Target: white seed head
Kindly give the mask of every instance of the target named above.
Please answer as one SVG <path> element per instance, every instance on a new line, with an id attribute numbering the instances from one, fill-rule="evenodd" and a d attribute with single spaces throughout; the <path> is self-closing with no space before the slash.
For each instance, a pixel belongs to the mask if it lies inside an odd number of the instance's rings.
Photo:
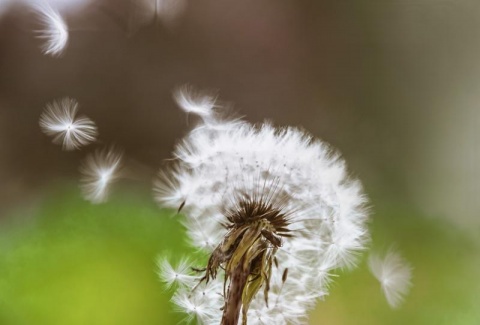
<path id="1" fill-rule="evenodd" d="M 101 150 L 97 150 L 93 153 L 88 155 L 82 163 L 80 170 L 82 175 L 81 180 L 81 188 L 85 199 L 93 203 L 103 203 L 108 199 L 109 189 L 110 185 L 119 178 L 122 164 L 122 159 L 123 153 L 112 147 Z"/>
<path id="2" fill-rule="evenodd" d="M 45 55 L 50 55 L 54 57 L 57 57 L 62 55 L 68 43 L 69 35 L 68 28 L 66 23 L 58 11 L 51 6 L 49 2 L 41 0 L 34 4 L 34 7 L 40 17 L 43 28 L 37 32 L 40 34 L 37 37 L 44 40 L 44 44 L 42 46 L 42 50 Z"/>
<path id="3" fill-rule="evenodd" d="M 231 223 L 231 211 L 241 213 L 241 202 L 266 202 L 277 217 L 274 221 L 285 225 L 281 226 L 266 223 L 263 243 L 277 243 L 278 248 L 269 278 L 269 290 L 264 290 L 266 284 L 256 293 L 248 309 L 248 324 L 306 324 L 308 310 L 314 307 L 316 301 L 328 294 L 328 286 L 333 271 L 338 268 L 355 266 L 357 254 L 364 249 L 369 237 L 366 227 L 367 215 L 365 207 L 366 201 L 360 182 L 348 178 L 344 160 L 332 148 L 299 128 L 289 127 L 278 128 L 268 123 L 256 126 L 241 120 L 230 120 L 222 117 L 221 107 L 215 106 L 213 98 L 199 100 L 206 105 L 200 105 L 182 90 L 176 96 L 179 106 L 185 111 L 199 115 L 204 122 L 195 127 L 174 149 L 175 165 L 168 171 L 162 171 L 155 185 L 156 200 L 167 206 L 180 209 L 186 216 L 185 224 L 191 241 L 194 246 L 213 255 L 218 254 L 218 247 L 227 249 L 224 239 L 232 235 L 232 229 L 224 225 Z M 189 308 L 183 299 L 195 303 L 190 287 L 178 287 L 174 302 L 188 312 Z M 212 300 L 223 295 L 223 276 L 211 276 L 207 285 L 218 284 L 220 290 L 207 293 Z M 220 321 L 222 312 L 218 309 L 224 305 L 223 298 L 208 317 Z M 268 292 L 268 306 L 264 303 Z M 216 259 L 221 262 L 224 255 Z"/>
<path id="4" fill-rule="evenodd" d="M 390 306 L 393 308 L 398 308 L 408 293 L 412 285 L 411 281 L 412 271 L 411 265 L 407 262 L 396 252 L 390 249 L 383 259 L 377 254 L 370 255 L 369 260 L 369 266 L 372 273 L 380 283 L 385 296 Z"/>
<path id="5" fill-rule="evenodd" d="M 66 97 L 49 103 L 40 117 L 39 123 L 41 128 L 44 133 L 50 136 L 53 136 L 53 142 L 57 144 L 62 144 L 63 149 L 68 150 L 74 150 L 86 145 L 96 140 L 98 133 L 95 123 L 87 117 L 83 116 L 77 117 L 78 107 L 78 102 L 74 99 Z"/>

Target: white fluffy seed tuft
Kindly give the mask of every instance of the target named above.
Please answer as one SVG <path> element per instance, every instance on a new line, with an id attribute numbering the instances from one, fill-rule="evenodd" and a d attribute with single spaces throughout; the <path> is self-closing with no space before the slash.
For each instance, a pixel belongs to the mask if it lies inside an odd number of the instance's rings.
<path id="1" fill-rule="evenodd" d="M 87 117 L 77 117 L 78 108 L 79 104 L 76 100 L 66 97 L 47 104 L 46 108 L 40 117 L 39 123 L 41 128 L 44 133 L 50 136 L 53 136 L 53 142 L 57 144 L 62 144 L 63 150 L 74 150 L 86 145 L 96 140 L 98 133 L 95 123 Z"/>
<path id="2" fill-rule="evenodd" d="M 408 293 L 412 285 L 411 281 L 412 271 L 411 265 L 407 262 L 396 252 L 391 249 L 387 253 L 383 259 L 378 255 L 374 254 L 370 255 L 369 262 L 369 266 L 372 273 L 380 283 L 387 301 L 392 308 L 398 308 Z"/>
<path id="3" fill-rule="evenodd" d="M 214 107 L 215 107 L 216 97 L 206 92 L 200 92 L 195 90 L 191 87 L 187 85 L 184 85 L 174 90 L 173 97 L 175 101 L 180 108 L 187 113 L 192 113 L 204 118 L 212 116 Z"/>
<path id="4" fill-rule="evenodd" d="M 119 178 L 122 161 L 123 153 L 112 147 L 101 150 L 97 150 L 93 153 L 88 155 L 82 163 L 80 170 L 82 175 L 81 180 L 81 188 L 85 199 L 93 203 L 104 203 L 108 198 L 110 185 Z"/>
<path id="5" fill-rule="evenodd" d="M 186 259 L 182 259 L 174 268 L 165 257 L 161 257 L 157 262 L 158 270 L 158 274 L 161 280 L 166 284 L 168 289 L 175 284 L 188 287 L 193 287 L 198 279 L 198 277 L 190 274 L 191 262 Z"/>
<path id="6" fill-rule="evenodd" d="M 58 57 L 62 55 L 68 43 L 69 37 L 68 26 L 58 11 L 51 6 L 47 1 L 42 0 L 35 4 L 34 7 L 40 17 L 43 28 L 37 32 L 40 34 L 37 37 L 44 40 L 44 44 L 42 46 L 42 50 L 45 55 L 50 55 L 54 57 Z"/>

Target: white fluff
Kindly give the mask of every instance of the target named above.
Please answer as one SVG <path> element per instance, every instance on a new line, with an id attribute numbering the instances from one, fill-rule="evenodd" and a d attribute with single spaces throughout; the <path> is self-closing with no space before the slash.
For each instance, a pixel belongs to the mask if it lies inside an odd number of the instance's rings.
<path id="1" fill-rule="evenodd" d="M 34 4 L 34 7 L 40 17 L 43 28 L 37 32 L 39 32 L 38 38 L 43 39 L 44 43 L 42 46 L 42 50 L 45 55 L 49 55 L 56 57 L 62 55 L 67 45 L 69 38 L 68 26 L 58 11 L 52 7 L 50 3 L 46 1 L 39 1 Z"/>
<path id="2" fill-rule="evenodd" d="M 187 260 L 183 258 L 174 268 L 165 257 L 163 257 L 158 260 L 157 265 L 159 269 L 159 275 L 162 281 L 167 284 L 167 287 L 171 287 L 175 283 L 179 285 L 186 286 L 193 286 L 198 279 L 198 277 L 193 276 L 189 274 L 190 270 L 191 263 Z"/>
<path id="3" fill-rule="evenodd" d="M 411 279 L 412 268 L 409 263 L 404 260 L 397 252 L 390 250 L 383 259 L 378 255 L 372 254 L 369 259 L 369 266 L 372 273 L 380 283 L 382 289 L 389 304 L 393 308 L 397 308 L 403 301 L 412 286 Z"/>
<path id="4" fill-rule="evenodd" d="M 179 107 L 187 113 L 192 113 L 200 116 L 201 117 L 206 118 L 212 115 L 216 100 L 217 97 L 205 92 L 200 92 L 196 91 L 191 87 L 185 85 L 177 88 L 174 92 L 173 96 L 175 101 Z"/>
<path id="5" fill-rule="evenodd" d="M 62 12 L 75 13 L 81 10 L 95 0 L 44 0 L 47 1 L 57 9 Z M 38 0 L 26 0 L 33 3 L 38 2 Z"/>
<path id="6" fill-rule="evenodd" d="M 113 148 L 106 148 L 102 150 L 97 150 L 93 153 L 88 155 L 83 162 L 80 168 L 80 171 L 82 175 L 81 182 L 81 188 L 85 199 L 93 203 L 102 203 L 106 201 L 108 197 L 110 184 L 119 178 L 122 164 L 122 159 L 123 153 Z"/>
<path id="7" fill-rule="evenodd" d="M 180 311 L 186 314 L 185 321 L 191 321 L 195 318 L 199 324 L 220 324 L 221 312 L 218 306 L 222 306 L 223 302 L 223 297 L 219 293 L 223 292 L 223 284 L 218 281 L 212 281 L 207 284 L 203 283 L 192 292 L 192 287 L 180 287 L 175 294 L 172 299 L 174 303 Z"/>
<path id="8" fill-rule="evenodd" d="M 368 238 L 368 232 L 366 226 L 367 214 L 364 208 L 366 201 L 360 182 L 348 178 L 344 160 L 331 147 L 302 130 L 294 127 L 277 128 L 267 123 L 258 126 L 239 120 L 221 119 L 221 108 L 212 109 L 215 105 L 212 97 L 194 100 L 188 91 L 180 90 L 175 97 L 184 111 L 196 114 L 203 118 L 203 123 L 194 128 L 176 147 L 173 154 L 176 162 L 171 170 L 162 172 L 155 186 L 156 199 L 163 204 L 173 208 L 183 207 L 182 211 L 186 216 L 185 225 L 194 246 L 209 253 L 219 244 L 226 232 L 222 225 L 226 220 L 222 212 L 231 208 L 240 193 L 271 195 L 273 202 L 286 211 L 291 211 L 292 223 L 289 227 L 293 238 L 284 238 L 283 244 L 276 254 L 278 268 L 273 266 L 269 295 L 269 307 L 265 305 L 263 288 L 258 292 L 248 311 L 248 324 L 306 324 L 308 310 L 314 307 L 316 301 L 328 293 L 327 287 L 332 271 L 338 268 L 355 266 L 357 253 L 364 249 Z M 191 288 L 179 286 L 173 301 L 184 311 L 191 313 L 194 307 L 201 307 L 202 312 L 198 319 L 201 324 L 219 324 L 222 313 L 223 299 L 217 300 L 223 293 L 223 278 L 219 276 L 205 285 L 214 289 L 207 292 L 207 298 L 201 298 L 196 291 L 191 294 Z M 289 269 L 287 281 L 283 283 L 282 278 L 285 268 Z"/>
<path id="9" fill-rule="evenodd" d="M 86 145 L 96 140 L 98 133 L 95 123 L 87 117 L 77 117 L 78 107 L 78 102 L 74 99 L 66 97 L 58 100 L 55 100 L 51 103 L 47 104 L 46 108 L 40 117 L 39 123 L 41 128 L 44 133 L 50 136 L 53 136 L 53 142 L 62 145 L 65 150 L 74 150 Z"/>

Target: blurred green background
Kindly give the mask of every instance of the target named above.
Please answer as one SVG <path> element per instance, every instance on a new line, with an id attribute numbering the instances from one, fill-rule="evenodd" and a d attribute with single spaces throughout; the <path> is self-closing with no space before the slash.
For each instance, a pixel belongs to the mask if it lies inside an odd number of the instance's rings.
<path id="1" fill-rule="evenodd" d="M 163 288 L 156 275 L 156 257 L 166 254 L 173 259 L 192 254 L 178 216 L 172 211 L 159 209 L 149 198 L 149 194 L 139 190 L 132 194 L 131 188 L 118 189 L 108 204 L 93 206 L 83 201 L 78 190 L 70 184 L 60 184 L 48 190 L 45 198 L 35 211 L 28 214 L 31 219 L 27 223 L 21 209 L 7 224 L 3 224 L 0 239 L 0 323 L 14 325 L 96 324 L 100 325 L 143 324 L 178 324 L 185 316 L 175 312 L 169 301 L 171 293 Z M 364 261 L 353 271 L 341 272 L 332 285 L 330 294 L 325 301 L 321 301 L 311 315 L 310 324 L 449 324 L 469 325 L 476 324 L 480 318 L 480 311 L 477 306 L 480 296 L 480 284 L 477 280 L 480 269 L 479 246 L 445 223 L 426 220 L 423 216 L 401 206 L 380 206 L 374 214 L 384 216 L 374 220 L 371 227 L 374 239 L 374 248 L 386 248 L 394 241 L 402 253 L 413 265 L 413 289 L 402 306 L 397 310 L 390 309 L 380 290 L 379 285 L 370 273 Z"/>
<path id="2" fill-rule="evenodd" d="M 368 273 L 364 258 L 357 269 L 344 273 L 331 285 L 330 296 L 313 311 L 310 324 L 480 324 L 479 300 L 480 242 L 480 4 L 479 0 L 384 0 L 380 1 L 296 0 L 190 0 L 184 12 L 168 27 L 158 19 L 135 21 L 146 0 L 55 0 L 70 27 L 70 40 L 64 56 L 57 59 L 42 55 L 35 31 L 41 28 L 38 17 L 19 0 L 0 0 L 0 325 L 47 324 L 177 324 L 183 316 L 175 313 L 156 275 L 155 258 L 165 252 L 174 257 L 190 252 L 179 220 L 153 203 L 150 182 L 177 142 L 192 124 L 175 106 L 170 96 L 174 87 L 187 82 L 199 87 L 219 90 L 220 98 L 253 124 L 269 119 L 276 125 L 298 125 L 341 150 L 352 174 L 361 180 L 370 199 L 372 248 L 383 251 L 393 244 L 413 266 L 413 289 L 399 310 L 390 310 L 375 279 Z M 37 121 L 47 102 L 65 95 L 79 100 L 81 112 L 95 121 L 100 130 L 100 145 L 114 143 L 125 150 L 130 179 L 118 183 L 108 203 L 95 206 L 83 201 L 77 187 L 79 163 L 94 146 L 66 154 L 41 133 Z"/>

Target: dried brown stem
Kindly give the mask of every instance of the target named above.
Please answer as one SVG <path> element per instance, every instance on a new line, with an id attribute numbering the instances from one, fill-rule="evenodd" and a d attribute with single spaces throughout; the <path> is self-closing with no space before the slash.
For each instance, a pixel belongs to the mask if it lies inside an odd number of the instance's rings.
<path id="1" fill-rule="evenodd" d="M 229 285 L 222 318 L 221 325 L 237 325 L 239 320 L 240 312 L 242 305 L 242 295 L 249 275 L 249 271 L 243 268 L 243 257 L 241 262 L 239 263 L 237 267 L 230 276 L 230 281 Z"/>

